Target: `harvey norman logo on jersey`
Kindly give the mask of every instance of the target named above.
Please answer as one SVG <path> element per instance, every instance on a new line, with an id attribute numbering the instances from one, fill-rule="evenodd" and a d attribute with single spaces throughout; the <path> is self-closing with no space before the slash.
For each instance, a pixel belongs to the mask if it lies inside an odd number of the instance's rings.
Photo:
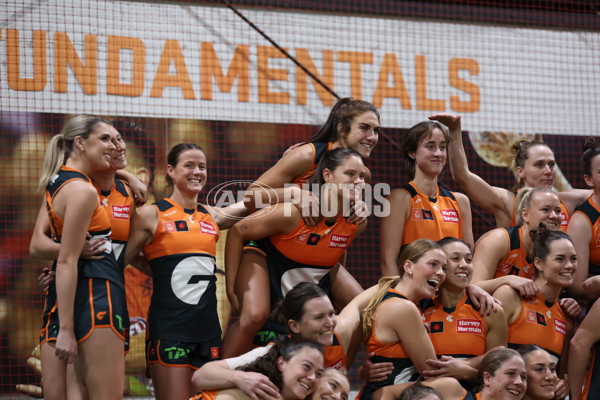
<path id="1" fill-rule="evenodd" d="M 17 12 L 10 1 L 0 4 L 0 19 L 12 22 L 0 32 L 0 90 L 7 99 L 2 110 L 121 115 L 278 123 L 321 124 L 336 99 L 227 8 L 166 3 L 63 0 L 58 2 L 38 2 Z M 261 9 L 242 9 L 243 13 L 307 68 L 341 96 L 351 96 L 371 102 L 380 109 L 385 127 L 408 127 L 430 114 L 444 111 L 463 114 L 463 129 L 471 131 L 536 132 L 570 135 L 586 135 L 590 126 L 600 126 L 597 104 L 600 82 L 596 77 L 598 55 L 589 48 L 600 48 L 600 32 L 532 29 L 447 22 L 286 12 Z M 562 115 L 560 125 L 552 118 L 530 118 L 534 116 Z M 557 77 L 549 85 L 547 76 Z"/>

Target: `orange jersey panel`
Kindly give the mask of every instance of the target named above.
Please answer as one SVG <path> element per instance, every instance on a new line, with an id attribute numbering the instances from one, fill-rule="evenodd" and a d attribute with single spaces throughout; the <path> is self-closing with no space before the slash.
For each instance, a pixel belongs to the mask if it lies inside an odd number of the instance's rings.
<path id="1" fill-rule="evenodd" d="M 567 329 L 567 320 L 560 306 L 557 301 L 550 303 L 546 302 L 542 295 L 538 293 L 538 295 L 534 297 L 521 300 L 522 309 L 516 320 L 508 326 L 508 343 L 510 347 L 515 349 L 524 344 L 534 344 L 545 349 L 550 353 L 559 358 L 562 353 Z"/>
<path id="2" fill-rule="evenodd" d="M 589 274 L 594 275 L 600 275 L 600 207 L 594 202 L 592 197 L 589 197 L 586 201 L 576 208 L 575 212 L 585 216 L 590 226 L 592 233 L 592 238 L 589 245 Z"/>
<path id="3" fill-rule="evenodd" d="M 412 181 L 401 188 L 410 193 L 410 213 L 405 223 L 402 238 L 402 247 L 420 238 L 427 238 L 436 241 L 446 237 L 451 237 L 462 238 L 462 216 L 459 204 L 455 198 L 453 193 L 443 188 L 438 188 L 435 198 L 431 198 L 420 191 Z"/>
<path id="4" fill-rule="evenodd" d="M 486 348 L 487 324 L 476 308 L 472 304 L 466 295 L 454 308 L 447 309 L 436 299 L 428 300 L 424 306 L 423 314 L 426 325 L 428 328 L 429 336 L 438 356 L 447 355 L 457 358 L 468 358 L 485 354 Z"/>

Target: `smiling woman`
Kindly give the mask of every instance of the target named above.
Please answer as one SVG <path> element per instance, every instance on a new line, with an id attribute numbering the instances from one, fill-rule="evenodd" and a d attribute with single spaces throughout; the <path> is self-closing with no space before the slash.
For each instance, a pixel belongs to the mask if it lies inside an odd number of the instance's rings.
<path id="1" fill-rule="evenodd" d="M 527 377 L 525 364 L 520 354 L 516 350 L 505 348 L 498 348 L 487 353 L 482 362 L 478 377 L 479 384 L 481 390 L 477 395 L 477 400 L 519 400 L 524 397 L 527 386 Z"/>
<path id="2" fill-rule="evenodd" d="M 411 181 L 401 188 L 393 190 L 388 197 L 390 204 L 390 214 L 381 219 L 380 234 L 380 255 L 382 276 L 394 276 L 396 269 L 396 260 L 402 248 L 417 238 L 426 238 L 436 241 L 448 236 L 462 239 L 471 245 L 473 244 L 470 203 L 468 198 L 461 193 L 454 193 L 438 186 L 438 178 L 444 168 L 447 158 L 447 147 L 450 140 L 447 127 L 438 121 L 425 121 L 415 125 L 406 133 L 402 150 Z M 446 119 L 445 124 L 451 124 Z"/>
<path id="3" fill-rule="evenodd" d="M 205 152 L 196 144 L 182 143 L 173 147 L 167 157 L 166 178 L 169 197 L 140 209 L 133 218 L 125 259 L 127 264 L 143 250 L 153 276 L 153 293 L 150 305 L 147 350 L 149 367 L 153 380 L 157 399 L 188 399 L 194 392 L 191 386 L 192 373 L 206 362 L 220 357 L 221 333 L 217 312 L 215 265 L 216 244 L 220 229 L 227 229 L 232 223 L 230 219 L 242 213 L 245 208 L 232 205 L 226 213 L 198 204 L 198 196 L 207 181 L 207 164 Z"/>

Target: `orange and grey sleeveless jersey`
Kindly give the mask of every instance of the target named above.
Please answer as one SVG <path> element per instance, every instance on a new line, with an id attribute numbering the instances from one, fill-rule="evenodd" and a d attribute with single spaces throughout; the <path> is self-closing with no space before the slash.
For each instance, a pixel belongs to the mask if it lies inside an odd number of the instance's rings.
<path id="1" fill-rule="evenodd" d="M 600 399 L 600 342 L 596 342 L 592 349 L 592 354 L 589 367 L 588 368 L 588 372 L 581 397 L 579 399 L 586 400 L 593 400 Z"/>
<path id="2" fill-rule="evenodd" d="M 566 205 L 561 201 L 560 200 L 561 210 L 561 225 L 560 230 L 564 232 L 566 232 L 570 218 L 568 209 Z M 516 219 L 517 205 L 515 200 L 515 206 L 513 210 L 513 214 L 512 214 L 510 227 L 514 227 L 518 224 L 516 224 Z M 517 191 L 518 192 L 514 194 L 516 195 L 519 192 Z"/>
<path id="3" fill-rule="evenodd" d="M 501 228 L 506 234 L 506 239 L 509 243 L 509 252 L 498 264 L 494 278 L 510 275 L 514 275 L 531 279 L 535 273 L 535 268 L 532 261 L 528 257 L 522 241 L 522 227 L 511 227 L 509 228 Z"/>
<path id="4" fill-rule="evenodd" d="M 325 152 L 331 149 L 333 142 L 315 142 L 311 143 L 306 144 L 311 146 L 314 153 L 313 161 L 310 167 L 300 175 L 294 179 L 292 183 L 296 184 L 300 186 L 308 181 L 313 175 L 321 157 Z"/>
<path id="5" fill-rule="evenodd" d="M 78 280 L 82 280 L 88 278 L 97 278 L 109 280 L 123 289 L 124 287 L 122 269 L 118 267 L 111 245 L 110 237 L 111 231 L 110 219 L 105 210 L 99 201 L 88 226 L 88 231 L 92 238 L 103 238 L 107 240 L 104 246 L 104 258 L 97 260 L 78 259 Z M 55 197 L 62 188 L 67 184 L 75 180 L 82 180 L 91 184 L 91 180 L 88 176 L 77 170 L 63 166 L 59 171 L 51 180 L 46 189 L 46 205 L 50 220 L 50 224 L 51 234 L 54 241 L 60 243 L 62 234 L 63 224 L 64 220 L 55 213 L 53 202 Z M 56 263 L 52 268 L 56 269 Z"/>
<path id="6" fill-rule="evenodd" d="M 219 235 L 219 229 L 212 217 L 204 207 L 199 206 L 195 209 L 185 209 L 170 199 L 165 199 L 154 203 L 158 214 L 158 222 L 151 242 L 144 246 L 144 252 L 151 268 L 153 276 L 153 291 L 149 314 L 149 338 L 191 342 L 201 342 L 220 336 L 221 332 L 217 311 L 215 264 L 216 245 Z"/>
<path id="7" fill-rule="evenodd" d="M 271 303 L 272 307 L 281 299 L 297 284 L 301 282 L 310 282 L 320 285 L 324 290 L 329 291 L 331 285 L 329 275 L 330 269 L 336 265 L 352 242 L 356 233 L 357 225 L 348 223 L 344 217 L 340 217 L 331 223 L 323 219 L 315 226 L 308 226 L 301 220 L 294 230 L 288 234 L 272 235 L 265 242 L 267 250 L 267 259 L 269 271 L 271 292 Z"/>
<path id="8" fill-rule="evenodd" d="M 534 344 L 544 349 L 557 358 L 561 356 L 566 335 L 567 327 L 567 320 L 557 300 L 551 303 L 546 301 L 539 292 L 535 297 L 522 298 L 521 303 L 521 312 L 515 321 L 508 326 L 508 346 L 514 349 L 518 349 L 521 345 L 528 344 Z"/>
<path id="9" fill-rule="evenodd" d="M 486 348 L 487 324 L 466 294 L 461 301 L 454 307 L 446 308 L 436 299 L 428 299 L 423 302 L 422 311 L 426 326 L 437 356 L 446 355 L 456 358 L 469 358 L 485 354 Z"/>
<path id="10" fill-rule="evenodd" d="M 103 205 L 110 219 L 111 225 L 111 236 L 112 246 L 118 263 L 121 268 L 124 268 L 124 252 L 123 250 L 128 239 L 130 228 L 131 216 L 135 208 L 135 200 L 131 191 L 127 185 L 119 179 L 115 179 L 115 183 L 109 191 L 103 191 L 95 184 L 97 191 L 98 189 L 101 204 Z"/>
<path id="11" fill-rule="evenodd" d="M 592 233 L 592 238 L 589 244 L 589 275 L 600 275 L 600 208 L 593 200 L 591 196 L 586 201 L 576 208 L 575 212 L 585 216 L 590 226 Z"/>
<path id="12" fill-rule="evenodd" d="M 366 342 L 366 352 L 375 354 L 371 359 L 372 363 L 389 362 L 393 363 L 393 370 L 391 374 L 387 376 L 383 382 L 366 383 L 361 390 L 358 396 L 361 400 L 370 400 L 374 392 L 385 386 L 408 382 L 414 382 L 420 377 L 414 366 L 402 343 L 398 342 L 394 342 L 386 343 L 379 340 L 376 335 L 374 328 Z M 409 301 L 406 297 L 399 292 L 393 289 L 389 289 L 378 306 L 373 319 L 377 319 L 378 308 L 386 301 L 393 299 L 402 299 Z"/>
<path id="13" fill-rule="evenodd" d="M 446 237 L 451 237 L 462 238 L 463 234 L 462 229 L 462 216 L 459 204 L 453 193 L 443 188 L 439 188 L 436 196 L 432 198 L 422 193 L 412 181 L 401 188 L 408 192 L 410 196 L 410 209 L 408 218 L 405 222 L 402 239 L 402 247 L 420 238 L 427 238 L 436 241 Z"/>

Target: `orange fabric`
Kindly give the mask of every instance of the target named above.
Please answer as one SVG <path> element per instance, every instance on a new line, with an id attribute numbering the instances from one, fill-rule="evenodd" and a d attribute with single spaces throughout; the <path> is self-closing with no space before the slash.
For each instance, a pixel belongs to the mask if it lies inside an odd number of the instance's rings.
<path id="1" fill-rule="evenodd" d="M 584 216 L 590 225 L 592 233 L 592 239 L 589 245 L 589 254 L 590 274 L 597 275 L 600 271 L 600 206 L 595 203 L 592 197 L 589 197 L 584 203 L 577 207 L 575 212 Z M 591 268 L 592 264 L 596 266 L 596 268 Z"/>
<path id="2" fill-rule="evenodd" d="M 405 190 L 411 195 L 410 202 L 410 213 L 405 223 L 402 238 L 402 247 L 420 238 L 427 238 L 436 241 L 446 237 L 451 237 L 462 238 L 463 234 L 462 229 L 462 216 L 458 201 L 450 196 L 453 196 L 452 192 L 439 188 L 435 196 L 435 202 L 430 198 L 419 190 L 415 184 L 411 181 L 401 189 Z"/>
<path id="3" fill-rule="evenodd" d="M 545 349 L 552 354 L 559 358 L 562 353 L 567 329 L 567 320 L 557 300 L 551 304 L 547 303 L 542 295 L 539 292 L 537 296 L 521 300 L 521 311 L 515 321 L 508 326 L 508 343 L 510 347 L 517 348 L 521 345 L 528 344 L 534 344 Z"/>
<path id="4" fill-rule="evenodd" d="M 484 319 L 471 303 L 470 303 L 465 295 L 461 301 L 452 309 L 444 309 L 443 305 L 436 299 L 431 300 L 430 305 L 422 312 L 429 332 L 429 336 L 438 356 L 444 355 L 448 355 L 460 358 L 478 356 L 484 354 L 486 350 L 486 345 L 487 325 Z"/>

